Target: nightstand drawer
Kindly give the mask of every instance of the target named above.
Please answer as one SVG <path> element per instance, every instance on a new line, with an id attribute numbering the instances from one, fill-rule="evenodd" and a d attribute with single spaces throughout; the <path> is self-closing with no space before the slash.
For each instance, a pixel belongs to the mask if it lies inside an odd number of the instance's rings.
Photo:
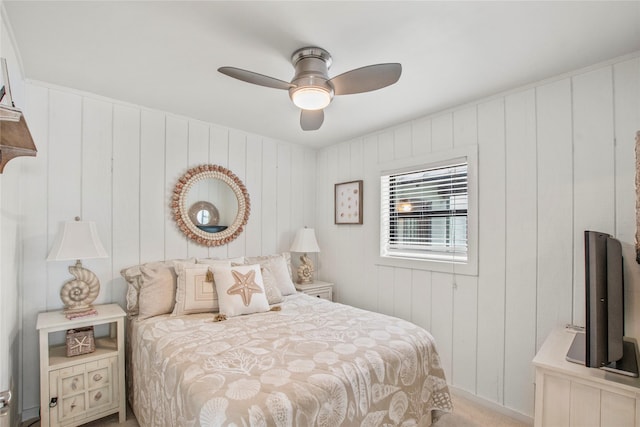
<path id="1" fill-rule="evenodd" d="M 80 417 L 89 417 L 102 411 L 117 407 L 118 403 L 114 397 L 114 390 L 113 385 L 115 381 L 114 375 L 117 375 L 118 355 L 99 360 L 51 371 L 49 375 L 51 418 L 51 425 L 64 425 L 68 421 L 75 421 Z"/>
<path id="2" fill-rule="evenodd" d="M 316 281 L 310 283 L 300 284 L 296 284 L 295 286 L 297 290 L 311 296 L 323 299 L 330 301 L 333 301 L 333 283 L 330 283 L 316 280 Z"/>
<path id="3" fill-rule="evenodd" d="M 310 292 L 304 292 L 310 295 L 318 298 L 325 299 L 331 301 L 332 299 L 332 294 L 331 290 L 322 290 L 324 291 Z"/>

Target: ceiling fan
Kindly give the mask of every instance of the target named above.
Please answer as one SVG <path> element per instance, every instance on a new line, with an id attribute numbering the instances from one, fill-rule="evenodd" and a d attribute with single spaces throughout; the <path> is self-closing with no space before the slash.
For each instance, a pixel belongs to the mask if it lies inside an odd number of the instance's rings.
<path id="1" fill-rule="evenodd" d="M 278 89 L 288 90 L 290 98 L 297 107 L 301 108 L 300 125 L 305 132 L 319 129 L 324 121 L 324 114 L 323 109 L 329 105 L 335 95 L 355 94 L 377 90 L 395 83 L 399 80 L 402 70 L 401 63 L 386 63 L 367 66 L 348 71 L 332 78 L 328 77 L 328 70 L 332 63 L 332 58 L 326 50 L 318 47 L 305 47 L 297 50 L 292 54 L 291 61 L 295 69 L 295 74 L 291 82 L 288 82 L 243 69 L 232 67 L 220 67 L 218 71 L 231 77 L 253 84 Z"/>

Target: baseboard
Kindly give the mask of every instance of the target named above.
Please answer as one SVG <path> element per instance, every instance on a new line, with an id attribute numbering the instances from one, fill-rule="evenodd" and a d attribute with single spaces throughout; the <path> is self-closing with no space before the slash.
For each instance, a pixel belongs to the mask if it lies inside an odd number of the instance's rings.
<path id="1" fill-rule="evenodd" d="M 517 411 L 510 409 L 492 401 L 483 398 L 464 390 L 457 388 L 453 385 L 449 385 L 450 392 L 454 395 L 463 398 L 486 408 L 517 420 L 533 427 L 534 421 L 533 417 L 528 416 Z"/>

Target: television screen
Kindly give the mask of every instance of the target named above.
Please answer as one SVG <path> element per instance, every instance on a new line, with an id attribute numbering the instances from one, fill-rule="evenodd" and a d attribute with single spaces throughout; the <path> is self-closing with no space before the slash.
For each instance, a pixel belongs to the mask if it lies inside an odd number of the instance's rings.
<path id="1" fill-rule="evenodd" d="M 567 355 L 567 360 L 583 364 L 588 367 L 601 368 L 632 376 L 638 376 L 635 343 L 624 339 L 624 291 L 622 246 L 620 242 L 608 234 L 594 231 L 584 231 L 585 255 L 585 333 L 577 333 L 573 343 Z"/>

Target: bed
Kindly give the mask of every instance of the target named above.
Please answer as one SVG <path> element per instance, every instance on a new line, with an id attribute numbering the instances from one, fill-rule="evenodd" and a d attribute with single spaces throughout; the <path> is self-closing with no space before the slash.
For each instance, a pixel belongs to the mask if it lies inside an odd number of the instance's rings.
<path id="1" fill-rule="evenodd" d="M 290 426 L 391 425 L 395 426 L 430 425 L 432 419 L 452 410 L 451 400 L 433 338 L 427 331 L 407 321 L 294 292 L 280 297 L 280 303 L 268 305 L 270 310 L 224 318 L 209 311 L 187 314 L 176 312 L 175 307 L 184 304 L 185 295 L 180 296 L 180 278 L 183 268 L 176 268 L 177 294 L 173 312 L 149 316 L 131 310 L 127 340 L 129 400 L 141 426 Z M 137 283 L 139 304 L 145 300 L 144 284 Z M 207 267 L 201 267 L 201 284 L 206 282 Z M 135 305 L 128 296 L 129 310 Z"/>

